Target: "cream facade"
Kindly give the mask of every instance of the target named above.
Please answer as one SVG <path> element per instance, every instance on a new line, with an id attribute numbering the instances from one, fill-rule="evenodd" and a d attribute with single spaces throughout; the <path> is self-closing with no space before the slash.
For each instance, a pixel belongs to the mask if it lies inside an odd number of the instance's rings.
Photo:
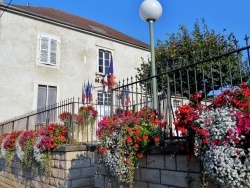
<path id="1" fill-rule="evenodd" d="M 99 69 L 99 50 L 109 51 L 112 54 L 115 79 L 117 81 L 133 76 L 136 72 L 135 68 L 141 64 L 141 58 L 148 58 L 150 54 L 146 44 L 142 45 L 129 42 L 110 36 L 105 35 L 105 30 L 100 29 L 96 32 L 73 26 L 67 23 L 46 17 L 31 13 L 29 11 L 14 7 L 9 7 L 0 18 L 0 92 L 0 122 L 23 114 L 37 109 L 38 105 L 38 96 L 39 86 L 46 86 L 48 90 L 56 88 L 56 102 L 73 97 L 76 98 L 81 97 L 82 91 L 82 83 L 88 81 L 93 84 L 93 96 L 95 101 L 97 98 L 97 92 L 102 90 L 103 86 L 102 80 L 104 76 Z M 42 63 L 42 43 L 43 39 L 49 39 L 48 44 L 45 48 L 49 49 L 49 56 L 45 58 L 52 58 L 53 44 L 55 48 L 54 54 L 57 58 L 48 64 Z M 0 11 L 4 10 L 6 6 L 0 3 Z M 94 26 L 92 30 L 98 30 Z"/>

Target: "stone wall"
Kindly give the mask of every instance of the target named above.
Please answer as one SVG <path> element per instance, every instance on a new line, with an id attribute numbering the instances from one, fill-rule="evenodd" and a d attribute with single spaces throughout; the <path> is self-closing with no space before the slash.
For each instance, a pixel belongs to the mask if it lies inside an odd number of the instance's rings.
<path id="1" fill-rule="evenodd" d="M 175 155 L 177 156 L 161 154 L 157 155 L 149 154 L 139 161 L 139 168 L 136 170 L 135 175 L 134 187 L 137 188 L 188 188 L 189 186 L 187 182 L 188 177 L 193 179 L 189 187 L 197 188 L 201 187 L 200 175 L 200 171 L 199 160 L 192 157 L 189 164 L 185 155 Z M 109 187 L 116 188 L 121 187 L 125 188 L 130 186 L 126 185 L 117 183 L 114 178 L 108 176 L 108 175 L 103 167 L 96 176 L 95 185 L 96 188 L 105 188 Z M 219 186 L 209 182 L 208 187 L 206 188 L 218 188 Z"/>
<path id="2" fill-rule="evenodd" d="M 21 168 L 23 169 L 18 168 L 18 164 L 17 159 L 14 159 L 12 166 L 8 169 L 5 165 L 5 161 L 2 157 L 0 160 L 0 187 L 9 188 L 26 188 L 30 187 L 39 188 L 88 188 L 117 188 L 121 187 L 125 188 L 130 186 L 124 184 L 120 184 L 113 178 L 108 176 L 103 165 L 98 164 L 98 155 L 94 153 L 95 147 L 93 146 L 86 146 L 83 145 L 79 146 L 65 146 L 52 152 L 52 174 L 47 177 L 41 173 L 34 173 L 29 169 Z M 197 188 L 201 187 L 199 160 L 192 157 L 189 163 L 184 155 L 156 154 L 149 154 L 139 160 L 139 168 L 136 170 L 135 175 L 134 188 L 188 188 L 187 177 L 192 178 L 193 180 L 190 187 Z M 217 188 L 220 187 L 209 182 L 208 188 Z"/>
<path id="3" fill-rule="evenodd" d="M 89 147 L 83 146 L 69 146 L 58 149 L 52 153 L 52 171 L 51 175 L 47 177 L 43 174 L 39 173 L 35 173 L 30 169 L 18 168 L 18 163 L 16 158 L 14 159 L 12 164 L 10 168 L 5 167 L 5 161 L 2 157 L 0 160 L 0 187 L 9 188 L 26 188 L 30 187 L 39 188 L 54 188 L 59 187 L 61 188 L 94 187 L 95 170 L 94 161 L 94 153 Z"/>

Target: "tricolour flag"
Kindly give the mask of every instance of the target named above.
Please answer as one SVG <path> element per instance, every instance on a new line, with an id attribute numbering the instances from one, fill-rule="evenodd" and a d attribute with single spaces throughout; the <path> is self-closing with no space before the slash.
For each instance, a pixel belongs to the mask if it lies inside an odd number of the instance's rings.
<path id="1" fill-rule="evenodd" d="M 129 86 L 128 88 L 127 86 L 125 95 L 126 99 L 125 103 L 126 107 L 131 101 L 130 100 L 129 90 Z"/>
<path id="2" fill-rule="evenodd" d="M 114 74 L 113 63 L 113 59 L 111 54 L 111 56 L 109 68 L 109 83 L 112 88 L 115 84 L 114 79 Z"/>
<path id="3" fill-rule="evenodd" d="M 108 90 L 109 85 L 108 80 L 108 76 L 109 75 L 105 74 L 104 79 L 104 91 L 107 92 Z"/>
<path id="4" fill-rule="evenodd" d="M 86 87 L 85 82 L 82 86 L 82 104 L 85 104 L 86 102 Z"/>
<path id="5" fill-rule="evenodd" d="M 87 103 L 91 102 L 89 101 L 90 97 L 90 93 L 91 91 L 89 81 L 88 82 L 86 89 L 86 93 Z"/>
<path id="6" fill-rule="evenodd" d="M 92 102 L 93 100 L 93 88 L 91 83 L 90 87 L 90 91 L 89 102 Z"/>

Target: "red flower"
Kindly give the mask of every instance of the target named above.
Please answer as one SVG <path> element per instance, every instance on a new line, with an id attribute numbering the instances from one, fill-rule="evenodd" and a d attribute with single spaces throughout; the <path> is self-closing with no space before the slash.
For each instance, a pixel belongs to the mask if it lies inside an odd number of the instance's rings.
<path id="1" fill-rule="evenodd" d="M 147 141 L 148 139 L 148 135 L 143 135 L 142 139 L 144 140 L 142 141 Z"/>
<path id="2" fill-rule="evenodd" d="M 138 149 L 139 147 L 138 143 L 135 143 L 134 146 L 134 148 Z"/>
<path id="3" fill-rule="evenodd" d="M 128 165 L 130 162 L 130 158 L 126 158 L 125 161 Z"/>
<path id="4" fill-rule="evenodd" d="M 127 136 L 126 141 L 127 144 L 131 144 L 132 142 L 132 138 L 129 136 Z"/>
<path id="5" fill-rule="evenodd" d="M 143 156 L 143 154 L 142 153 L 138 153 L 136 156 L 138 157 L 136 158 L 142 158 Z"/>
<path id="6" fill-rule="evenodd" d="M 156 143 L 160 142 L 160 138 L 158 137 L 154 137 L 154 142 Z"/>

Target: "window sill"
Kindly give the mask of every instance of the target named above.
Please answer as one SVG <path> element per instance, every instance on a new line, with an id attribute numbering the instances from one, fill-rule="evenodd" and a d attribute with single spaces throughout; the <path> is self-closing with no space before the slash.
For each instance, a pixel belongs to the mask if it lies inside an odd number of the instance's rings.
<path id="1" fill-rule="evenodd" d="M 45 67 L 55 69 L 60 69 L 60 66 L 58 65 L 52 65 L 40 63 L 36 63 L 37 66 Z"/>

